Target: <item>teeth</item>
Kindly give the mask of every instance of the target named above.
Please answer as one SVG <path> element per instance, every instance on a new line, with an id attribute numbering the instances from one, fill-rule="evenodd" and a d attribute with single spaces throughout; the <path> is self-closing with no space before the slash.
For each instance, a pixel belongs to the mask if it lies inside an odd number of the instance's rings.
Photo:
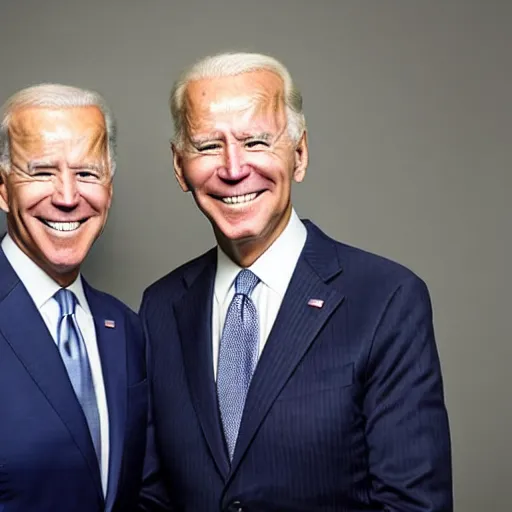
<path id="1" fill-rule="evenodd" d="M 80 226 L 80 222 L 56 222 L 46 221 L 46 224 L 52 228 L 59 231 L 72 231 L 76 230 Z"/>
<path id="2" fill-rule="evenodd" d="M 247 194 L 238 196 L 226 197 L 222 198 L 222 201 L 227 204 L 237 204 L 249 202 L 255 199 L 257 195 L 257 193 L 250 193 L 252 194 Z"/>

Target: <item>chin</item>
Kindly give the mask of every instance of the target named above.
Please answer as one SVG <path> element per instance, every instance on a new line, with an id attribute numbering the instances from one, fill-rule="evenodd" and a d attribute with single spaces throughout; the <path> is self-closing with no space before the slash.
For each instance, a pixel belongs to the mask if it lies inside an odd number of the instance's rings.
<path id="1" fill-rule="evenodd" d="M 80 267 L 85 258 L 84 252 L 82 251 L 71 250 L 71 251 L 62 250 L 43 255 L 44 260 L 48 266 L 50 268 L 57 274 L 67 274 L 76 270 Z"/>
<path id="2" fill-rule="evenodd" d="M 225 239 L 232 242 L 238 242 L 249 241 L 252 239 L 257 239 L 261 237 L 264 230 L 254 222 L 248 222 L 234 223 L 224 222 L 217 224 L 216 231 Z"/>

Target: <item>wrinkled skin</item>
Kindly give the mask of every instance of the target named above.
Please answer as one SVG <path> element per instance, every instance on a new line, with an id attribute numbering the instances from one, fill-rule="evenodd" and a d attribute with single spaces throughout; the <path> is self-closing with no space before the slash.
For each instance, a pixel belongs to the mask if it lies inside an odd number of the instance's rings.
<path id="1" fill-rule="evenodd" d="M 285 228 L 291 214 L 291 183 L 303 181 L 308 159 L 306 133 L 295 143 L 289 135 L 281 78 L 266 69 L 229 77 L 203 79 L 191 82 L 187 87 L 185 101 L 185 141 L 183 147 L 173 146 L 176 177 L 183 191 L 191 191 L 199 208 L 211 222 L 219 245 L 231 258 L 242 266 L 249 266 L 267 249 Z"/>
<path id="2" fill-rule="evenodd" d="M 62 286 L 67 286 L 76 278 L 81 264 L 105 225 L 112 198 L 112 187 L 105 122 L 101 111 L 95 107 L 77 107 L 57 109 L 37 107 L 20 109 L 13 113 L 9 127 L 11 169 L 1 169 L 0 206 L 7 214 L 8 232 L 18 246 L 49 275 Z"/>

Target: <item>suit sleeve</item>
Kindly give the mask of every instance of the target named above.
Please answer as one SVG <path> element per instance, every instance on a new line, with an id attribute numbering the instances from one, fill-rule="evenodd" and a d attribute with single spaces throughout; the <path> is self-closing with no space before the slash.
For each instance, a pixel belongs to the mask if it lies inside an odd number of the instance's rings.
<path id="1" fill-rule="evenodd" d="M 375 330 L 366 370 L 364 402 L 363 407 L 366 420 L 366 435 L 369 452 L 369 463 L 372 480 L 372 500 L 380 505 L 385 512 L 449 512 L 453 511 L 452 494 L 451 457 L 449 428 L 443 393 L 443 387 L 439 360 L 435 342 L 429 294 L 424 282 L 412 275 L 391 296 Z"/>
<path id="2" fill-rule="evenodd" d="M 146 340 L 146 350 L 147 370 L 149 385 L 149 402 L 147 436 L 147 442 L 143 473 L 143 480 L 138 502 L 137 507 L 137 512 L 172 512 L 173 508 L 171 507 L 170 502 L 161 473 L 160 464 L 155 437 L 153 418 L 152 387 L 152 362 L 151 357 L 150 342 L 146 325 L 146 313 L 147 297 L 145 293 L 139 313 L 144 329 L 144 333 Z"/>

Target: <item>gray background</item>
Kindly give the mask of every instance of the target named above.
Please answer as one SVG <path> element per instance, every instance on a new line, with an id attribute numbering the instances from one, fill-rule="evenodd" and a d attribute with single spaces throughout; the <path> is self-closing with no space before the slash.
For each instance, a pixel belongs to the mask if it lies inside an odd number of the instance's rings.
<path id="1" fill-rule="evenodd" d="M 138 308 L 142 291 L 150 282 L 213 245 L 209 225 L 174 181 L 168 141 L 172 132 L 167 106 L 168 90 L 181 68 L 206 54 L 230 49 L 268 52 L 285 61 L 303 92 L 310 139 L 310 164 L 306 181 L 294 189 L 294 203 L 301 216 L 311 218 L 334 237 L 400 261 L 424 277 L 431 290 L 453 440 L 455 498 L 458 512 L 509 511 L 509 489 L 512 470 L 510 439 L 512 423 L 509 374 L 512 352 L 507 318 L 512 312 L 510 268 L 505 263 L 511 260 L 510 209 L 511 174 L 512 3 L 507 0 L 456 1 L 332 0 L 185 1 L 89 0 L 0 0 L 0 102 L 20 88 L 41 81 L 56 81 L 100 90 L 112 106 L 119 120 L 119 170 L 115 180 L 115 198 L 107 229 L 85 264 L 84 273 L 92 283 Z"/>

